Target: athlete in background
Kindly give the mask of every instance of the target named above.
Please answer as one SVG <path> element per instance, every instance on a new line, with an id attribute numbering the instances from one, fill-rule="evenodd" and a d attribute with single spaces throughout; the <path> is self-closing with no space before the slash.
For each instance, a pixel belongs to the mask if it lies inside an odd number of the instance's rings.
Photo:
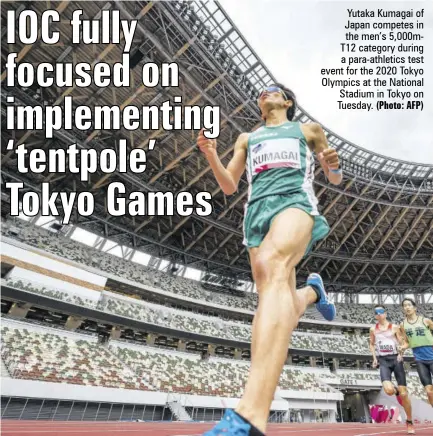
<path id="1" fill-rule="evenodd" d="M 219 424 L 206 435 L 211 436 L 259 436 L 264 434 L 273 398 L 287 355 L 291 335 L 308 305 L 315 303 L 324 318 L 330 321 L 336 316 L 335 306 L 328 300 L 322 280 L 318 274 L 309 274 L 306 288 L 296 291 L 296 266 L 309 251 L 315 242 L 325 237 L 330 231 L 325 218 L 319 212 L 313 186 L 314 174 L 314 151 L 330 183 L 341 184 L 342 172 L 336 150 L 329 147 L 323 130 L 317 123 L 303 124 L 292 121 L 296 111 L 296 100 L 292 91 L 277 83 L 264 89 L 260 94 L 258 103 L 265 125 L 250 133 L 242 133 L 235 143 L 233 156 L 226 169 L 221 162 L 216 149 L 216 140 L 207 139 L 201 130 L 197 140 L 197 145 L 206 157 L 220 187 L 227 196 L 235 193 L 242 175 L 246 169 L 249 188 L 244 221 L 244 245 L 248 247 L 253 276 L 259 295 L 259 305 L 253 323 L 250 371 L 244 394 L 235 411 L 228 410 Z"/>
<path id="2" fill-rule="evenodd" d="M 405 319 L 400 327 L 405 340 L 404 351 L 408 348 L 412 348 L 420 380 L 426 391 L 430 405 L 433 405 L 433 386 L 432 382 L 433 368 L 433 337 L 432 333 L 433 327 L 433 321 L 422 316 L 417 316 L 417 309 L 415 301 L 409 298 L 405 298 L 402 303 L 403 310 L 405 314 Z"/>
<path id="3" fill-rule="evenodd" d="M 400 330 L 399 326 L 394 325 L 388 321 L 385 307 L 378 304 L 375 308 L 376 325 L 370 328 L 370 347 L 373 357 L 373 367 L 376 368 L 379 363 L 381 381 L 386 394 L 390 396 L 396 395 L 399 403 L 405 410 L 407 417 L 407 426 L 408 434 L 416 434 L 412 422 L 412 409 L 411 402 L 408 395 L 405 370 L 403 363 L 403 348 L 405 342 Z M 398 388 L 392 383 L 392 374 L 394 374 L 397 382 Z"/>

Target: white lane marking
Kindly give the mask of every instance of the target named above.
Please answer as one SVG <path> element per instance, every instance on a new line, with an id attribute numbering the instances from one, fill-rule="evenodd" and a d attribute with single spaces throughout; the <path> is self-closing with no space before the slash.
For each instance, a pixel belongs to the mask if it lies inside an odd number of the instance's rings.
<path id="1" fill-rule="evenodd" d="M 397 433 L 403 433 L 407 434 L 407 429 L 402 429 L 404 430 L 389 430 L 385 432 L 368 433 L 364 433 L 355 435 L 353 436 L 372 436 L 384 434 L 389 434 L 391 435 Z M 433 429 L 433 427 L 426 427 L 422 428 L 416 427 L 415 430 L 416 432 L 419 431 L 427 429 Z"/>

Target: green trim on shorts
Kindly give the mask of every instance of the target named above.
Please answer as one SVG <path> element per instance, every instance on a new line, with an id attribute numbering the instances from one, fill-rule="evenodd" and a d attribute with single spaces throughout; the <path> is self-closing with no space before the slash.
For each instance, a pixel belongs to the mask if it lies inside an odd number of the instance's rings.
<path id="1" fill-rule="evenodd" d="M 247 206 L 244 221 L 244 245 L 251 248 L 260 246 L 270 228 L 273 221 L 278 214 L 287 209 L 294 208 L 302 210 L 314 218 L 314 223 L 311 240 L 307 247 L 304 257 L 309 254 L 314 244 L 327 236 L 330 230 L 327 220 L 323 216 L 314 214 L 308 197 L 304 191 L 289 195 L 275 195 L 266 197 L 256 201 Z"/>

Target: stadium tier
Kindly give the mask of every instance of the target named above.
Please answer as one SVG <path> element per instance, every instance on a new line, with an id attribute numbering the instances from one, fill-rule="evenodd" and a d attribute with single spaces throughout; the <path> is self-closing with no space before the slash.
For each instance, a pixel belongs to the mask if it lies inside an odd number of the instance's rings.
<path id="1" fill-rule="evenodd" d="M 2 357 L 11 378 L 90 386 L 96 386 L 137 390 L 170 392 L 208 396 L 231 397 L 241 397 L 249 369 L 249 363 L 226 359 L 214 358 L 203 360 L 197 355 L 159 349 L 116 341 L 107 346 L 98 344 L 95 337 L 72 333 L 27 323 L 11 321 L 3 319 L 1 329 Z M 339 372 L 332 374 L 329 370 L 314 368 L 285 366 L 279 381 L 279 390 L 315 393 L 332 393 L 336 390 L 322 381 L 331 379 L 333 385 L 338 385 L 341 380 L 348 377 L 347 373 Z M 352 371 L 349 376 L 361 382 L 368 381 L 378 382 L 378 371 Z M 410 377 L 410 389 L 414 396 L 425 399 L 424 392 L 416 377 Z"/>
<path id="2" fill-rule="evenodd" d="M 257 304 L 257 294 L 245 292 L 243 297 L 226 294 L 221 294 L 203 289 L 199 282 L 160 271 L 141 264 L 134 263 L 84 245 L 78 242 L 42 228 L 30 225 L 20 220 L 14 222 L 2 221 L 1 231 L 3 235 L 28 245 L 77 263 L 83 268 L 88 267 L 114 277 L 120 281 L 132 282 L 142 286 L 143 293 L 146 287 L 171 295 L 175 294 L 180 298 L 185 297 L 191 300 L 200 302 L 205 306 L 217 306 L 233 310 L 244 310 L 254 312 Z M 362 324 L 370 324 L 374 323 L 373 305 L 351 304 L 337 304 L 338 315 L 335 322 Z M 107 310 L 135 318 L 140 317 L 151 317 L 151 311 L 141 314 L 139 308 L 118 302 L 109 302 Z M 55 290 L 46 291 L 42 290 L 37 292 L 43 292 L 57 293 L 57 298 L 68 300 L 74 298 L 74 304 L 93 306 L 94 302 L 84 300 L 80 297 L 72 297 Z M 399 305 L 386 305 L 390 319 L 396 322 L 401 319 L 402 313 Z M 303 319 L 316 320 L 322 322 L 320 316 L 315 309 L 311 307 L 304 315 Z M 433 317 L 433 304 L 425 304 L 419 311 L 426 316 Z M 211 336 L 217 335 L 214 327 L 208 323 L 206 329 Z M 240 337 L 248 337 L 245 331 L 235 331 L 233 336 Z M 233 329 L 242 329 L 236 325 Z M 174 318 L 172 326 L 177 322 Z"/>
<path id="3" fill-rule="evenodd" d="M 30 323 L 17 328 L 14 323 L 8 324 L 8 320 L 3 320 L 2 335 L 2 357 L 11 376 L 16 378 L 46 381 L 56 383 L 66 383 L 83 385 L 197 394 L 213 396 L 237 397 L 241 395 L 249 368 L 249 364 L 232 360 L 214 359 L 202 361 L 198 355 L 159 350 L 148 347 L 141 347 L 114 342 L 108 347 L 97 345 L 95 337 L 91 338 L 39 326 L 37 331 Z M 280 389 L 286 389 L 304 391 L 331 392 L 331 388 L 325 386 L 315 376 L 299 369 L 285 367 L 280 383 Z"/>
<path id="4" fill-rule="evenodd" d="M 25 279 L 19 279 L 16 278 L 12 279 L 8 279 L 4 280 L 4 285 L 6 285 L 29 292 L 42 295 L 50 298 L 62 301 L 84 307 L 95 308 L 97 304 L 92 300 L 88 298 L 82 298 L 81 296 L 71 293 L 67 291 L 58 289 L 54 289 L 51 287 L 47 287 L 40 283 L 33 282 Z"/>
<path id="5" fill-rule="evenodd" d="M 30 325 L 26 328 L 21 329 L 10 327 L 3 321 L 2 332 L 2 358 L 12 376 L 18 378 L 46 381 L 56 383 L 64 383 L 146 390 L 150 388 L 137 375 L 122 364 L 105 349 L 85 339 L 57 334 L 52 329 L 45 332 L 32 330 Z"/>
<path id="6" fill-rule="evenodd" d="M 102 311 L 141 321 L 150 324 L 166 327 L 178 331 L 189 332 L 212 337 L 247 342 L 251 342 L 251 325 L 233 322 L 191 313 L 125 297 L 120 298 L 110 294 L 105 294 L 98 304 L 91 302 L 93 307 Z M 291 348 L 295 349 L 315 351 L 320 350 L 324 352 L 347 354 L 358 354 L 363 355 L 370 354 L 367 338 L 355 335 L 332 334 L 332 335 L 296 332 L 292 336 Z M 65 292 L 41 288 L 37 284 L 22 280 L 11 279 L 2 282 L 6 285 L 14 288 L 63 300 L 66 294 Z M 81 306 L 84 299 L 78 297 L 74 298 L 69 294 L 64 301 L 72 302 Z"/>

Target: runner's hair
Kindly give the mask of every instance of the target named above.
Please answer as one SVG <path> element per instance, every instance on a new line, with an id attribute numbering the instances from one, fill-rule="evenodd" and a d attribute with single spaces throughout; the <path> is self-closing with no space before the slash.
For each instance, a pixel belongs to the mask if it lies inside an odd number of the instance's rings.
<path id="1" fill-rule="evenodd" d="M 403 298 L 402 304 L 402 308 L 404 304 L 406 301 L 412 302 L 410 303 L 415 307 L 417 307 L 416 303 L 413 299 L 409 298 L 405 298 L 404 300 Z"/>

